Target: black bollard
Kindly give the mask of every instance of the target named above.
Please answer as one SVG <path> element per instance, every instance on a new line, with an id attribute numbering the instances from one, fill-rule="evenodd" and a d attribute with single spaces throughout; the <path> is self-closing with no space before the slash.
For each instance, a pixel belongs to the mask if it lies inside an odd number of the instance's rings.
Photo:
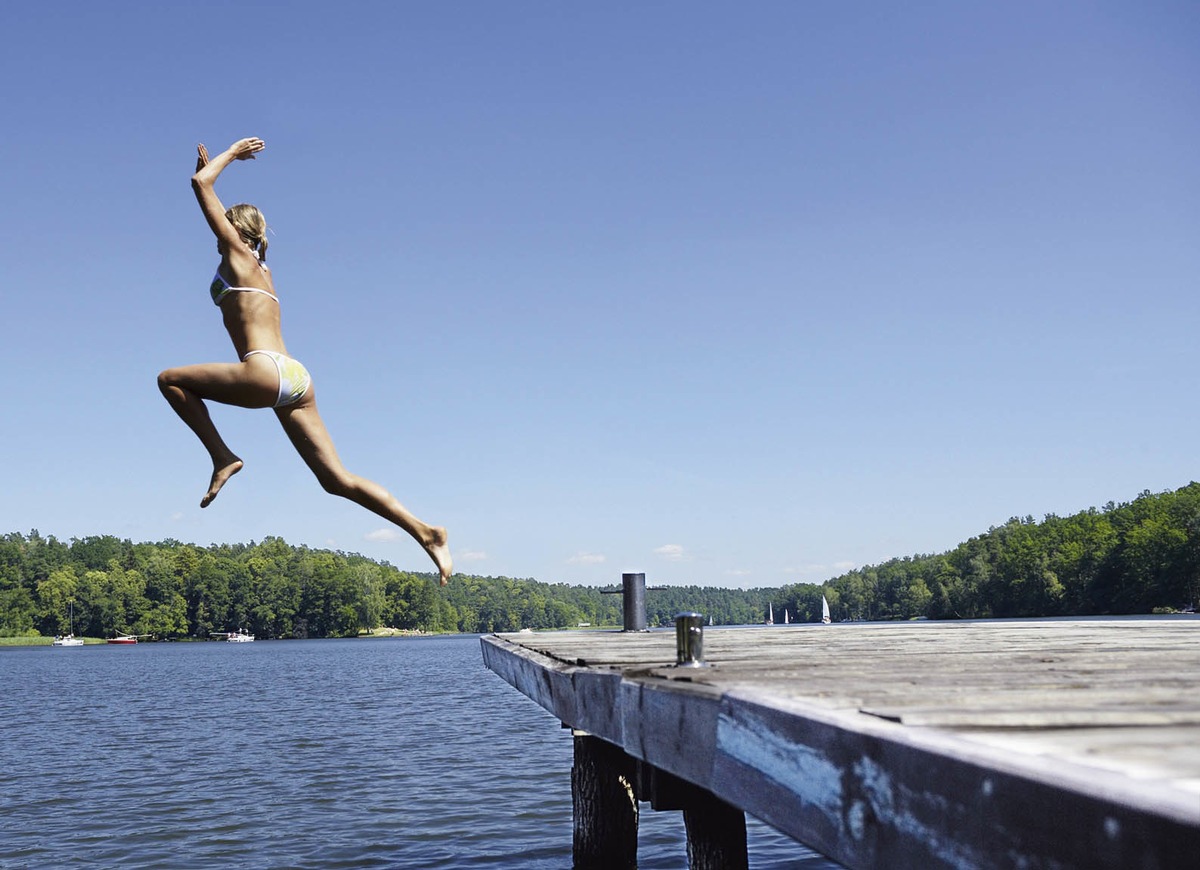
<path id="1" fill-rule="evenodd" d="M 623 598 L 623 632 L 648 632 L 645 595 L 647 590 L 644 573 L 624 573 L 622 577 L 622 588 L 618 590 L 602 590 L 602 594 L 620 594 Z M 664 589 L 666 587 L 650 587 L 651 591 Z"/>
<path id="2" fill-rule="evenodd" d="M 623 630 L 627 632 L 636 631 L 646 631 L 645 573 L 626 573 L 622 575 L 623 597 Z"/>

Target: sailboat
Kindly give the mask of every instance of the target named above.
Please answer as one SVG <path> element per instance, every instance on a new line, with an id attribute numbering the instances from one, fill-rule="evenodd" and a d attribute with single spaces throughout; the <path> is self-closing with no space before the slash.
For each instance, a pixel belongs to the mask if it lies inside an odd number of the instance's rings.
<path id="1" fill-rule="evenodd" d="M 828 603 L 824 595 L 822 595 L 822 624 L 831 624 L 831 617 Z"/>
<path id="2" fill-rule="evenodd" d="M 785 607 L 784 614 L 784 624 L 790 624 L 790 618 L 788 610 Z"/>
<path id="3" fill-rule="evenodd" d="M 56 636 L 52 644 L 53 646 L 66 647 L 72 647 L 81 646 L 85 643 L 82 638 L 76 638 L 73 633 L 73 602 L 70 602 L 69 617 L 71 628 L 71 632 L 64 636 Z"/>
<path id="4" fill-rule="evenodd" d="M 769 611 L 767 619 L 765 625 L 774 625 L 773 606 L 769 601 Z"/>

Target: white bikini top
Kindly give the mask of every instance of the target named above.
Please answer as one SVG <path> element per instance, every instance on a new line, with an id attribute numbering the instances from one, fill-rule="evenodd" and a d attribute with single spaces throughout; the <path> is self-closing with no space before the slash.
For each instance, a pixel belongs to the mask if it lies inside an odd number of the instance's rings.
<path id="1" fill-rule="evenodd" d="M 236 292 L 252 292 L 264 294 L 278 302 L 277 296 L 269 291 L 261 288 L 232 286 L 221 276 L 218 269 L 210 286 L 210 295 L 215 305 L 219 306 L 229 293 Z"/>

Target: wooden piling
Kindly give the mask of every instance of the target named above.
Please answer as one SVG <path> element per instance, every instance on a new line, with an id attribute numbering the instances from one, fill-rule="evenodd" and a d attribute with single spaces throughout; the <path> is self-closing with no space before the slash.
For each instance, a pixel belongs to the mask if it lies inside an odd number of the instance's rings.
<path id="1" fill-rule="evenodd" d="M 637 863 L 638 803 L 634 794 L 633 783 L 635 777 L 634 762 L 623 750 L 604 740 L 576 731 L 574 735 L 574 763 L 571 774 L 573 809 L 573 850 L 575 870 L 635 870 Z"/>
<path id="2" fill-rule="evenodd" d="M 687 853 L 689 870 L 748 870 L 747 838 L 745 816 L 742 811 L 717 798 L 706 790 L 697 788 L 683 812 L 687 836 Z"/>
<path id="3" fill-rule="evenodd" d="M 687 833 L 687 852 L 690 870 L 747 870 L 748 860 L 745 815 L 741 810 L 719 799 L 709 791 L 657 767 L 640 760 L 636 762 L 635 792 L 639 800 L 649 803 L 654 811 L 682 811 Z"/>

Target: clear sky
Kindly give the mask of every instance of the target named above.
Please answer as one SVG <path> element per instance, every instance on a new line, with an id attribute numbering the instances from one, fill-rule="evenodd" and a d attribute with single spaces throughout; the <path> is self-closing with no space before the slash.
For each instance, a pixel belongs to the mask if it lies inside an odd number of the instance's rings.
<path id="1" fill-rule="evenodd" d="M 1064 514 L 1186 484 L 1200 475 L 1196 331 L 1200 320 L 1200 5 L 1192 2 L 612 2 L 74 2 L 0 3 L 0 254 L 4 275 L 0 321 L 0 531 L 213 543 L 280 537 L 292 544 L 362 553 L 409 570 L 433 570 L 420 548 L 370 513 L 321 491 L 269 412 L 216 407 L 213 418 L 247 465 L 207 510 L 197 507 L 210 473 L 206 454 L 156 391 L 155 374 L 172 365 L 234 358 L 207 289 L 217 252 L 188 186 L 197 141 L 216 152 L 244 135 L 267 141 L 259 160 L 231 165 L 216 185 L 223 201 L 258 203 L 274 230 L 269 247 L 289 350 L 313 371 L 321 411 L 348 468 L 386 485 L 422 519 L 447 526 L 460 571 L 599 585 L 645 570 L 649 582 L 760 587 L 823 579 L 892 557 L 943 551 L 1014 516 Z"/>

